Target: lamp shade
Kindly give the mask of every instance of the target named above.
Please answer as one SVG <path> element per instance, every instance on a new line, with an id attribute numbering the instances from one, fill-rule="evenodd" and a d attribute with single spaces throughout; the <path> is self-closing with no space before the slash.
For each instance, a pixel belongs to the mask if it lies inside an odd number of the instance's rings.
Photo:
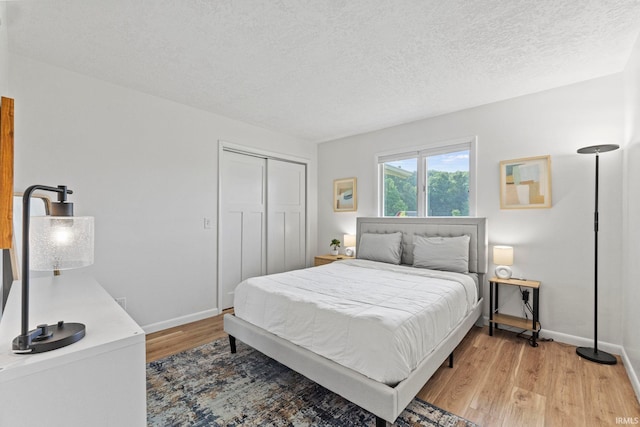
<path id="1" fill-rule="evenodd" d="M 355 247 L 356 245 L 356 235 L 346 234 L 343 236 L 344 247 Z"/>
<path id="2" fill-rule="evenodd" d="M 47 216 L 31 217 L 29 243 L 30 247 L 29 266 L 31 270 L 43 271 L 75 269 L 93 264 L 94 260 L 94 217 L 69 217 Z"/>
<path id="3" fill-rule="evenodd" d="M 494 246 L 493 253 L 493 260 L 494 264 L 498 265 L 509 266 L 513 265 L 513 247 L 509 246 Z"/>

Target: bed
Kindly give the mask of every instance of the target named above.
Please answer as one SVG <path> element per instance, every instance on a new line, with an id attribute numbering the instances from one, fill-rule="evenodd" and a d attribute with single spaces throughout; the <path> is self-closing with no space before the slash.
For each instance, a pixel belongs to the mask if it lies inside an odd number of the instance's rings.
<path id="1" fill-rule="evenodd" d="M 482 310 L 482 290 L 487 269 L 487 238 L 485 218 L 457 217 L 433 218 L 357 218 L 357 260 L 340 262 L 310 269 L 250 279 L 236 289 L 235 314 L 224 315 L 224 329 L 229 334 L 232 352 L 238 339 L 374 414 L 378 426 L 395 420 L 447 357 L 452 361 L 453 351 L 475 323 L 480 322 Z M 423 294 L 425 286 L 417 285 L 420 280 L 429 280 L 429 289 L 441 286 L 446 296 L 424 296 L 433 299 L 449 313 L 444 317 L 423 310 L 415 301 L 423 298 L 410 295 L 414 288 Z M 381 297 L 362 292 L 375 275 L 383 282 L 394 282 L 392 294 Z M 389 329 L 401 331 L 414 344 L 407 350 L 407 341 L 385 333 Z M 393 240 L 401 245 L 399 252 L 387 250 L 387 243 Z M 459 256 L 460 241 L 469 245 L 465 259 Z M 308 300 L 322 285 L 329 288 Z M 357 298 L 346 289 L 354 289 L 364 296 Z M 374 319 L 374 323 L 361 325 L 362 318 Z M 382 263 L 377 258 L 391 256 L 391 261 Z M 454 273 L 424 267 L 453 269 Z M 432 323 L 443 324 L 444 328 L 433 329 Z M 304 313 L 316 320 L 312 322 L 303 319 Z M 445 254 L 444 258 L 430 263 L 439 254 Z M 401 321 L 402 311 L 411 322 Z M 425 334 L 424 343 L 415 337 Z M 446 246 L 432 245 L 445 240 Z M 438 333 L 423 333 L 425 328 Z M 398 305 L 391 301 L 399 298 Z"/>

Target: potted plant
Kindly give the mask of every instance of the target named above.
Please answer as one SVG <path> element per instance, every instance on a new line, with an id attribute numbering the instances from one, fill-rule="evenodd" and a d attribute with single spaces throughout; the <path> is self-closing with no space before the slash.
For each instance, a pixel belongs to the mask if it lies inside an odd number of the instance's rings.
<path id="1" fill-rule="evenodd" d="M 330 244 L 330 247 L 332 247 L 331 252 L 330 250 L 331 255 L 338 255 L 338 248 L 340 247 L 341 243 L 338 239 L 333 239 Z"/>

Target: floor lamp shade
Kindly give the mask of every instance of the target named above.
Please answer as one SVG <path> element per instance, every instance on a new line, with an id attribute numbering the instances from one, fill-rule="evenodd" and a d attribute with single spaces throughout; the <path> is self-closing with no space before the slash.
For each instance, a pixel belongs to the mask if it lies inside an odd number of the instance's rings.
<path id="1" fill-rule="evenodd" d="M 599 220 L 598 202 L 599 192 L 599 154 L 610 151 L 617 150 L 620 146 L 611 144 L 589 146 L 576 150 L 580 154 L 595 154 L 595 195 L 594 232 L 594 347 L 578 347 L 576 351 L 579 356 L 596 363 L 612 365 L 617 363 L 617 359 L 612 355 L 604 351 L 598 350 L 598 341 L 597 337 L 598 333 L 598 242 Z"/>

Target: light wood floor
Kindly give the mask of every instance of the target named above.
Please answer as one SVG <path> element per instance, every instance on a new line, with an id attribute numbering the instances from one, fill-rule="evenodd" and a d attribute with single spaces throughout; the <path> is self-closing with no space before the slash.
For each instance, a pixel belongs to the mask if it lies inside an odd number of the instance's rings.
<path id="1" fill-rule="evenodd" d="M 537 348 L 530 347 L 526 341 L 509 332 L 497 331 L 491 338 L 486 328 L 474 327 L 456 350 L 454 368 L 449 368 L 445 362 L 417 395 L 424 400 L 484 426 L 522 427 L 527 426 L 616 426 L 640 419 L 640 407 L 621 361 L 615 366 L 600 365 L 578 357 L 573 346 L 552 342 L 541 342 Z M 222 315 L 159 332 L 147 335 L 147 363 L 226 336 L 222 328 Z"/>

